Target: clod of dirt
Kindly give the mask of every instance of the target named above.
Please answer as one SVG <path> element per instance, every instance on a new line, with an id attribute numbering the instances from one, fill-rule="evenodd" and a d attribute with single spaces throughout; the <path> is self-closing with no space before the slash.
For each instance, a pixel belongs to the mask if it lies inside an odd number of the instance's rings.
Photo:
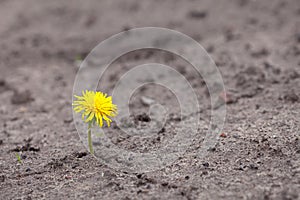
<path id="1" fill-rule="evenodd" d="M 180 122 L 182 120 L 181 116 L 174 113 L 170 113 L 168 119 L 170 121 Z"/>
<path id="2" fill-rule="evenodd" d="M 208 171 L 203 171 L 201 174 L 201 176 L 203 176 L 208 175 Z"/>
<path id="3" fill-rule="evenodd" d="M 258 168 L 258 166 L 257 165 L 252 163 L 252 164 L 249 165 L 249 168 L 253 170 L 257 170 Z"/>
<path id="4" fill-rule="evenodd" d="M 34 147 L 29 144 L 26 144 L 26 145 L 19 147 L 14 148 L 12 151 L 18 152 L 25 151 L 32 151 L 36 152 L 40 151 L 40 148 L 38 147 Z"/>
<path id="5" fill-rule="evenodd" d="M 6 84 L 5 80 L 1 80 L 0 78 L 0 93 L 1 93 L 9 89 L 8 85 Z"/>
<path id="6" fill-rule="evenodd" d="M 196 19 L 203 19 L 207 17 L 207 13 L 208 12 L 204 11 L 193 10 L 188 13 L 188 17 Z"/>
<path id="7" fill-rule="evenodd" d="M 226 41 L 231 41 L 239 38 L 240 35 L 232 28 L 227 28 L 224 33 L 224 34 Z"/>
<path id="8" fill-rule="evenodd" d="M 251 98 L 262 92 L 264 89 L 263 87 L 259 86 L 256 86 L 248 88 L 245 92 L 242 93 L 240 97 L 243 98 Z"/>
<path id="9" fill-rule="evenodd" d="M 240 97 L 250 98 L 256 95 L 262 91 L 263 91 L 264 87 L 262 85 L 258 85 L 259 83 L 263 83 L 266 81 L 266 77 L 264 73 L 260 68 L 252 66 L 250 66 L 244 71 L 239 73 L 235 76 L 236 80 L 236 87 L 241 89 L 241 93 Z"/>
<path id="10" fill-rule="evenodd" d="M 55 159 L 50 162 L 48 163 L 47 164 L 46 166 L 49 166 L 51 170 L 52 169 L 58 169 L 62 167 L 63 167 L 64 163 L 60 160 Z"/>
<path id="11" fill-rule="evenodd" d="M 241 164 L 239 167 L 233 168 L 236 170 L 245 171 L 243 170 L 247 167 Z"/>
<path id="12" fill-rule="evenodd" d="M 215 152 L 216 151 L 216 147 L 209 147 L 207 151 L 211 152 Z"/>
<path id="13" fill-rule="evenodd" d="M 265 75 L 262 70 L 256 67 L 252 66 L 250 66 L 244 71 L 237 74 L 236 77 L 237 80 L 236 85 L 238 87 L 246 88 L 251 85 L 253 84 L 249 82 L 258 82 L 260 83 L 265 81 Z"/>
<path id="14" fill-rule="evenodd" d="M 73 117 L 69 116 L 64 119 L 64 123 L 71 123 L 73 121 Z"/>
<path id="15" fill-rule="evenodd" d="M 209 163 L 208 162 L 204 162 L 202 165 L 205 167 L 209 167 Z"/>
<path id="16" fill-rule="evenodd" d="M 77 158 L 82 158 L 88 155 L 87 152 L 77 152 L 73 154 L 75 155 L 74 156 Z"/>
<path id="17" fill-rule="evenodd" d="M 21 157 L 22 160 L 26 159 L 28 157 L 24 154 L 22 154 Z"/>
<path id="18" fill-rule="evenodd" d="M 162 185 L 161 186 L 165 187 L 169 185 L 169 183 L 168 182 L 164 182 L 160 184 Z"/>
<path id="19" fill-rule="evenodd" d="M 282 72 L 281 71 L 280 69 L 275 67 L 275 66 L 270 63 L 266 61 L 266 62 L 263 63 L 265 68 L 265 69 L 270 70 L 273 74 L 278 75 Z"/>
<path id="20" fill-rule="evenodd" d="M 150 116 L 149 116 L 145 113 L 135 116 L 135 121 L 148 122 L 152 121 L 151 120 Z"/>
<path id="21" fill-rule="evenodd" d="M 294 103 L 299 101 L 300 99 L 298 95 L 292 90 L 290 91 L 288 91 L 283 97 L 284 100 L 288 102 Z"/>
<path id="22" fill-rule="evenodd" d="M 290 80 L 294 80 L 300 78 L 300 74 L 295 70 L 290 70 L 287 72 L 285 73 L 287 74 L 285 78 L 286 78 L 286 79 L 285 83 L 289 83 Z"/>
<path id="23" fill-rule="evenodd" d="M 251 56 L 255 58 L 259 58 L 269 55 L 270 52 L 265 48 L 260 48 L 262 49 L 256 50 L 251 52 Z"/>
<path id="24" fill-rule="evenodd" d="M 138 179 L 142 178 L 143 174 L 138 174 L 136 175 Z"/>
<path id="25" fill-rule="evenodd" d="M 166 131 L 165 127 L 163 127 L 159 130 L 158 134 L 163 133 Z"/>
<path id="26" fill-rule="evenodd" d="M 30 102 L 34 100 L 32 97 L 31 92 L 28 90 L 22 91 L 22 92 L 15 90 L 13 95 L 11 99 L 11 103 L 14 104 L 24 104 Z"/>
<path id="27" fill-rule="evenodd" d="M 265 76 L 263 72 L 262 71 L 262 70 L 257 67 L 253 66 L 251 66 L 249 67 L 243 72 L 251 76 L 257 76 L 261 78 L 262 80 Z"/>
<path id="28" fill-rule="evenodd" d="M 5 180 L 5 175 L 0 175 L 0 182 L 4 182 Z"/>
<path id="29" fill-rule="evenodd" d="M 29 138 L 29 139 L 23 141 L 25 141 L 25 145 L 19 146 L 18 146 L 15 148 L 10 151 L 12 151 L 16 152 L 31 151 L 36 152 L 40 151 L 40 148 L 32 145 L 31 143 L 32 139 L 33 138 Z"/>
<path id="30" fill-rule="evenodd" d="M 72 164 L 71 168 L 74 169 L 78 167 L 79 165 L 79 163 L 75 163 L 73 164 Z"/>

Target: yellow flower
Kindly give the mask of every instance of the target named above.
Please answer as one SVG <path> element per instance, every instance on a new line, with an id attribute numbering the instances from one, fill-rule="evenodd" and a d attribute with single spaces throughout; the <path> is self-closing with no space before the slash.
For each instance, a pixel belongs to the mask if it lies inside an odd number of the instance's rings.
<path id="1" fill-rule="evenodd" d="M 101 92 L 96 91 L 89 91 L 87 90 L 82 92 L 82 96 L 78 96 L 76 95 L 74 96 L 78 99 L 73 102 L 73 108 L 76 113 L 82 113 L 82 119 L 86 122 L 91 124 L 93 123 L 97 123 L 101 128 L 103 125 L 103 119 L 105 120 L 108 126 L 110 126 L 110 122 L 113 121 L 108 117 L 112 117 L 116 116 L 117 112 L 117 106 L 112 103 L 112 97 L 105 94 Z"/>

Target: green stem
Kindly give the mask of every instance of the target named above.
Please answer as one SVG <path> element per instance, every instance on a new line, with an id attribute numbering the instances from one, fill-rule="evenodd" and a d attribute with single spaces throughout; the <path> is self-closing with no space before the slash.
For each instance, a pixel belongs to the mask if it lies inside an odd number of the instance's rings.
<path id="1" fill-rule="evenodd" d="M 88 126 L 88 142 L 89 150 L 92 155 L 94 155 L 94 152 L 92 143 L 91 128 L 91 123 L 89 123 Z"/>

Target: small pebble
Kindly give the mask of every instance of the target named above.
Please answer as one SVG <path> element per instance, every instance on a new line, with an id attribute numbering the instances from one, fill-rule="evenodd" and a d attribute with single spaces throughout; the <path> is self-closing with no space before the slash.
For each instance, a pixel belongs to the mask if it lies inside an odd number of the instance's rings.
<path id="1" fill-rule="evenodd" d="M 148 97 L 142 96 L 141 99 L 140 98 L 142 104 L 146 106 L 153 105 L 151 104 L 155 103 L 155 100 L 152 99 Z"/>
<path id="2" fill-rule="evenodd" d="M 200 19 L 204 19 L 207 15 L 207 13 L 208 12 L 204 11 L 193 10 L 189 12 L 188 15 L 190 18 Z"/>
<path id="3" fill-rule="evenodd" d="M 228 136 L 224 133 L 222 133 L 221 132 L 220 137 L 226 138 Z"/>
<path id="4" fill-rule="evenodd" d="M 137 178 L 140 178 L 138 179 L 142 178 L 142 174 L 137 174 L 137 176 L 136 174 Z"/>
<path id="5" fill-rule="evenodd" d="M 257 170 L 258 168 L 259 167 L 255 164 L 251 164 L 250 163 L 249 168 L 253 170 Z"/>
<path id="6" fill-rule="evenodd" d="M 202 164 L 204 167 L 209 167 L 209 163 L 207 162 L 206 162 Z"/>

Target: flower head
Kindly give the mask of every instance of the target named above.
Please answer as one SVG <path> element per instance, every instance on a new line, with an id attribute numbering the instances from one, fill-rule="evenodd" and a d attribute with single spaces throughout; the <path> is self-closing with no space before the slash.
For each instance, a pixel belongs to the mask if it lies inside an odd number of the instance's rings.
<path id="1" fill-rule="evenodd" d="M 73 102 L 73 108 L 76 113 L 82 113 L 82 119 L 86 121 L 84 122 L 91 123 L 95 123 L 99 125 L 101 128 L 103 125 L 103 119 L 105 120 L 108 126 L 110 126 L 110 122 L 113 121 L 108 117 L 112 117 L 116 116 L 117 112 L 117 107 L 116 105 L 112 103 L 112 97 L 105 94 L 101 92 L 96 91 L 89 91 L 87 90 L 82 92 L 82 96 L 78 96 L 76 95 L 74 96 L 78 99 Z"/>

